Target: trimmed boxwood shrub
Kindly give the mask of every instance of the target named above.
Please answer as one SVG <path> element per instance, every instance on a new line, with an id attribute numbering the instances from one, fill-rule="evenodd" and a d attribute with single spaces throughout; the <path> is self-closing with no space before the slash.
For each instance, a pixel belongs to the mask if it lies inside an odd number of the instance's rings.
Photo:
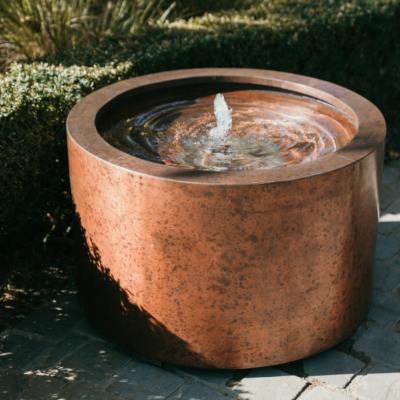
<path id="1" fill-rule="evenodd" d="M 41 216 L 58 206 L 65 206 L 67 197 L 65 193 L 68 187 L 65 138 L 65 122 L 68 111 L 81 97 L 97 88 L 132 75 L 132 64 L 127 62 L 116 65 L 108 65 L 101 67 L 70 67 L 54 66 L 43 63 L 30 65 L 14 64 L 8 72 L 0 81 L 0 238 L 28 229 L 30 222 L 39 220 Z"/>
<path id="2" fill-rule="evenodd" d="M 257 5 L 239 13 L 209 14 L 196 18 L 149 27 L 128 38 L 103 38 L 93 49 L 77 49 L 72 53 L 59 55 L 52 63 L 16 64 L 0 80 L 0 236 L 24 229 L 24 225 L 54 207 L 68 190 L 65 144 L 65 119 L 70 108 L 80 97 L 103 85 L 134 75 L 169 69 L 213 66 L 224 67 L 249 67 L 274 69 L 310 75 L 345 85 L 372 100 L 382 109 L 390 124 L 391 137 L 394 138 L 399 127 L 395 117 L 400 98 L 400 0 L 373 0 L 312 2 L 306 1 L 277 0 Z"/>

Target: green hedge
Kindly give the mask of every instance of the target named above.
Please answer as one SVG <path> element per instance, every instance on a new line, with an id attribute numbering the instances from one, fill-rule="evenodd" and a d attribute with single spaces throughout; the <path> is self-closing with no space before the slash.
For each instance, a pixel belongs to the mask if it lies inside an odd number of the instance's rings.
<path id="1" fill-rule="evenodd" d="M 28 228 L 31 222 L 40 220 L 44 214 L 69 203 L 66 193 L 68 186 L 65 141 L 65 122 L 68 111 L 82 96 L 100 87 L 120 79 L 126 78 L 132 74 L 132 64 L 127 62 L 115 66 L 111 65 L 100 67 L 70 67 L 54 66 L 43 63 L 30 65 L 14 64 L 9 71 L 0 81 L 0 237 L 3 239 L 13 233 L 21 233 Z"/>
<path id="2" fill-rule="evenodd" d="M 316 1 L 275 1 L 258 5 L 240 13 L 211 14 L 185 21 L 178 21 L 148 28 L 129 38 L 106 38 L 93 49 L 82 49 L 73 53 L 60 55 L 53 63 L 59 66 L 40 63 L 29 65 L 17 64 L 0 79 L 0 237 L 22 229 L 31 220 L 36 220 L 44 211 L 52 210 L 68 189 L 65 146 L 65 119 L 69 109 L 79 98 L 96 88 L 133 75 L 169 69 L 210 66 L 267 68 L 295 72 L 322 78 L 350 87 L 374 101 L 384 112 L 390 123 L 391 137 L 400 129 L 395 118 L 400 100 L 400 0 Z"/>

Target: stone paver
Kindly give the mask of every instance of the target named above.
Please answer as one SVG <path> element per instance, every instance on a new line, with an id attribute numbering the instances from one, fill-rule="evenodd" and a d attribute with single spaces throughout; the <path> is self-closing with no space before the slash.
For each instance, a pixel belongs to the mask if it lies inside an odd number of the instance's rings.
<path id="1" fill-rule="evenodd" d="M 33 400 L 54 399 L 61 400 L 61 393 L 67 384 L 55 378 L 43 375 L 29 375 L 14 373 L 7 373 L 0 376 L 0 400 Z"/>
<path id="2" fill-rule="evenodd" d="M 388 368 L 381 365 L 372 365 L 361 375 L 356 377 L 349 386 L 349 390 L 353 395 L 361 400 L 367 400 L 371 399 L 376 400 L 400 400 L 400 372 Z"/>
<path id="3" fill-rule="evenodd" d="M 253 371 L 247 376 L 241 380 L 238 384 L 233 387 L 233 391 L 237 393 L 240 399 L 247 400 L 268 400 L 272 399 L 289 400 L 295 398 L 306 385 L 306 381 L 303 379 L 296 376 L 287 374 L 287 373 L 274 368 L 261 368 Z"/>
<path id="4" fill-rule="evenodd" d="M 385 292 L 390 292 L 394 290 L 398 285 L 400 281 L 400 257 L 387 261 L 379 261 L 376 263 L 374 277 L 374 290 L 377 290 Z M 400 243 L 400 236 L 399 241 Z"/>
<path id="5" fill-rule="evenodd" d="M 76 291 L 71 290 L 70 293 L 60 294 L 59 298 L 56 297 L 52 299 L 49 305 L 41 308 L 32 313 L 30 317 L 18 325 L 18 329 L 26 332 L 35 333 L 44 337 L 48 340 L 58 340 L 67 333 L 69 329 L 75 325 L 82 315 L 77 299 Z"/>
<path id="6" fill-rule="evenodd" d="M 18 334 L 11 330 L 3 333 L 0 342 L 0 373 L 7 371 L 18 371 L 22 369 L 34 360 L 45 350 L 46 346 L 40 341 L 35 338 Z"/>
<path id="7" fill-rule="evenodd" d="M 392 325 L 396 322 L 400 320 L 400 293 L 397 289 L 390 292 L 386 292 L 378 291 L 374 292 L 370 309 L 369 314 L 369 320 L 383 326 L 386 325 Z"/>
<path id="8" fill-rule="evenodd" d="M 381 200 L 380 201 L 380 209 L 386 212 L 394 203 L 398 198 L 398 191 L 397 187 L 393 185 L 388 185 L 390 186 L 383 187 Z M 395 214 L 397 213 L 395 212 L 390 212 Z"/>
<path id="9" fill-rule="evenodd" d="M 56 400 L 127 400 L 127 398 L 121 397 L 117 395 L 112 394 L 96 388 L 88 384 L 84 383 L 79 383 L 77 384 L 69 385 L 65 387 L 63 391 L 61 391 L 60 398 Z M 136 400 L 155 400 L 158 398 L 147 398 L 149 399 L 138 397 L 133 392 L 129 399 Z"/>
<path id="10" fill-rule="evenodd" d="M 90 339 L 84 336 L 77 332 L 69 332 L 60 340 L 54 343 L 47 345 L 45 351 L 42 352 L 40 356 L 36 358 L 33 362 L 29 364 L 29 368 L 41 368 L 54 365 L 63 359 L 68 355 L 87 344 L 90 342 Z"/>
<path id="11" fill-rule="evenodd" d="M 134 393 L 139 399 L 164 399 L 166 398 L 184 384 L 184 379 L 175 374 L 154 366 L 138 361 L 132 360 L 121 370 L 113 376 L 113 382 L 108 386 L 106 390 L 111 393 L 122 396 L 128 397 Z"/>
<path id="12" fill-rule="evenodd" d="M 372 326 L 366 331 L 366 333 L 359 338 L 354 345 L 354 351 L 361 353 L 369 358 L 382 364 L 396 369 L 400 369 L 400 335 L 395 326 L 390 327 Z"/>
<path id="13" fill-rule="evenodd" d="M 307 359 L 303 361 L 304 373 L 309 377 L 306 379 L 314 383 L 319 382 L 327 383 L 340 388 L 344 388 L 351 379 L 364 368 L 365 364 L 357 359 L 340 351 L 334 350 L 330 350 Z"/>
<path id="14" fill-rule="evenodd" d="M 312 386 L 305 391 L 297 400 L 356 400 L 352 395 L 343 391 L 334 390 L 320 386 Z"/>
<path id="15" fill-rule="evenodd" d="M 399 240 L 397 236 L 385 236 L 378 233 L 377 241 L 376 256 L 377 260 L 388 260 L 394 257 L 400 251 L 399 246 Z"/>
<path id="16" fill-rule="evenodd" d="M 0 398 L 3 400 L 13 400 L 17 397 L 21 387 L 23 383 L 22 382 L 22 376 L 12 373 L 7 373 L 3 371 L 0 375 Z"/>
<path id="17" fill-rule="evenodd" d="M 108 381 L 114 376 L 119 369 L 124 367 L 131 359 L 129 355 L 117 350 L 113 347 L 102 341 L 93 341 L 79 348 L 61 361 L 58 365 L 59 367 L 68 371 L 74 371 L 76 378 L 73 380 L 80 380 L 88 382 L 92 382 L 102 386 L 107 385 Z"/>
<path id="18" fill-rule="evenodd" d="M 396 220 L 398 221 L 398 219 L 400 211 L 400 199 L 398 196 L 387 208 L 385 211 L 386 212 L 396 216 L 395 219 Z M 400 185 L 400 181 L 396 184 Z"/>
<path id="19" fill-rule="evenodd" d="M 178 390 L 167 398 L 169 400 L 226 400 L 233 398 L 210 387 L 206 385 L 199 382 L 189 382 L 180 387 Z"/>
<path id="20" fill-rule="evenodd" d="M 203 381 L 207 384 L 213 386 L 220 386 L 224 387 L 228 382 L 234 378 L 234 372 L 230 370 L 220 370 L 218 371 L 206 369 L 188 368 L 177 368 L 171 367 L 172 370 L 181 375 L 186 376 Z"/>
<path id="21" fill-rule="evenodd" d="M 379 232 L 383 235 L 388 235 L 400 233 L 400 212 L 396 214 L 397 213 L 393 213 L 385 212 L 380 216 Z"/>
<path id="22" fill-rule="evenodd" d="M 59 293 L 45 306 L 37 310 L 13 329 L 0 333 L 0 400 L 223 400 L 400 400 L 400 162 L 395 166 L 385 168 L 381 203 L 382 215 L 380 219 L 373 294 L 368 321 L 361 326 L 353 336 L 333 349 L 302 361 L 272 368 L 263 368 L 245 371 L 218 371 L 162 365 L 157 366 L 122 352 L 98 332 L 86 321 L 78 304 L 76 290 L 73 284 Z"/>

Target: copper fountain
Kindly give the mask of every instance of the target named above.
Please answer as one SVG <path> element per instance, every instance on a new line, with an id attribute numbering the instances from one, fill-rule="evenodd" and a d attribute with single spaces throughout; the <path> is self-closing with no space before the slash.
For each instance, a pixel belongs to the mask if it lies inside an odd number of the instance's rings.
<path id="1" fill-rule="evenodd" d="M 328 82 L 289 73 L 251 69 L 193 69 L 152 74 L 119 82 L 94 92 L 80 101 L 71 111 L 67 120 L 69 164 L 72 193 L 85 241 L 79 277 L 80 294 L 89 319 L 127 349 L 152 359 L 181 365 L 211 368 L 247 368 L 280 364 L 303 358 L 331 347 L 349 337 L 366 317 L 370 297 L 379 206 L 378 193 L 383 157 L 385 122 L 379 110 L 367 100 L 352 91 Z M 180 167 L 134 156 L 109 143 L 105 138 L 106 132 L 121 120 L 167 102 L 200 98 L 223 92 L 228 100 L 245 91 L 296 95 L 300 99 L 316 101 L 316 108 L 329 107 L 350 121 L 345 130 L 346 137 L 337 149 L 307 162 L 273 167 L 214 172 Z"/>

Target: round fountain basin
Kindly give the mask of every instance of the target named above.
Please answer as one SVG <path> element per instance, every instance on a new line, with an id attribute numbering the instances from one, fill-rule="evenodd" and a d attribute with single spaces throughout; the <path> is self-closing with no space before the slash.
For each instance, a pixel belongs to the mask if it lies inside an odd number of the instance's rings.
<path id="1" fill-rule="evenodd" d="M 379 204 L 378 191 L 383 157 L 385 125 L 382 115 L 374 105 L 354 92 L 328 82 L 288 73 L 247 69 L 194 69 L 147 75 L 110 85 L 87 96 L 72 109 L 67 121 L 69 162 L 72 193 L 85 242 L 79 277 L 80 294 L 89 319 L 126 348 L 150 358 L 182 365 L 212 368 L 247 368 L 280 364 L 306 357 L 331 347 L 350 336 L 366 316 L 370 297 Z M 204 141 L 214 124 L 212 104 L 216 93 L 222 93 L 232 111 L 231 142 L 239 143 L 240 152 L 231 144 L 223 163 L 202 153 L 210 143 L 196 150 L 196 157 L 187 155 L 194 142 Z M 266 155 L 266 144 L 276 151 L 267 162 L 251 155 Z M 156 142 L 153 136 L 159 127 L 163 134 Z"/>
<path id="2" fill-rule="evenodd" d="M 110 144 L 134 156 L 156 162 L 180 167 L 214 171 L 264 169 L 285 165 L 311 161 L 334 151 L 348 143 L 354 136 L 356 129 L 353 115 L 337 109 L 327 103 L 305 96 L 300 96 L 288 91 L 260 90 L 246 90 L 239 87 L 218 95 L 229 103 L 221 106 L 230 109 L 225 117 L 228 121 L 226 132 L 218 132 L 214 107 L 214 96 L 206 96 L 195 99 L 185 99 L 163 104 L 158 104 L 141 112 L 136 111 L 129 117 L 119 121 L 104 132 L 103 136 Z"/>

